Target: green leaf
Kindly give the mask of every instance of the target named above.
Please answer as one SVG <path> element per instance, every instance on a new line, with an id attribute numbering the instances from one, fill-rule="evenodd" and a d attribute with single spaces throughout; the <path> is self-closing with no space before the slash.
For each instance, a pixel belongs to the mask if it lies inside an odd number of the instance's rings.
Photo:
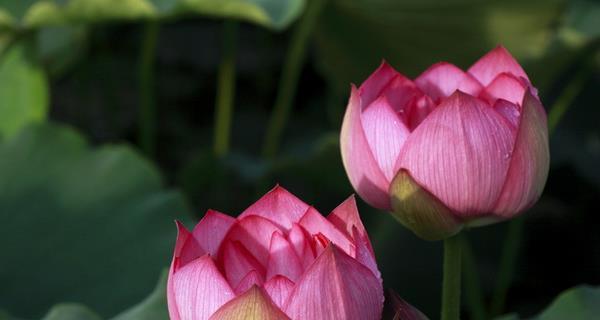
<path id="1" fill-rule="evenodd" d="M 66 303 L 54 306 L 42 320 L 102 320 L 99 316 L 86 307 L 82 305 L 76 304 Z"/>
<path id="2" fill-rule="evenodd" d="M 11 45 L 0 59 L 0 104 L 0 136 L 11 136 L 24 126 L 31 123 L 40 122 L 46 119 L 48 104 L 48 86 L 45 74 L 41 67 L 36 60 L 33 51 L 33 45 L 31 39 L 27 38 L 19 41 Z"/>
<path id="3" fill-rule="evenodd" d="M 111 320 L 160 320 L 169 319 L 166 294 L 166 290 L 168 274 L 168 270 L 164 270 L 154 291 L 145 300 L 133 307 L 125 311 Z"/>
<path id="4" fill-rule="evenodd" d="M 590 320 L 597 319 L 600 314 L 600 287 L 594 287 L 583 285 L 568 290 L 559 295 L 548 308 L 535 318 L 537 320 L 562 320 L 567 319 Z"/>
<path id="5" fill-rule="evenodd" d="M 0 0 L 0 26 L 23 27 L 36 27 L 74 22 L 81 23 L 92 23 L 113 20 L 130 20 L 171 18 L 175 16 L 195 14 L 206 15 L 223 18 L 233 18 L 243 20 L 279 30 L 285 28 L 301 13 L 305 0 L 36 0 L 16 1 Z"/>
<path id="6" fill-rule="evenodd" d="M 30 126 L 14 137 L 0 144 L 0 262 L 0 307 L 23 317 L 38 317 L 57 301 L 71 301 L 84 304 L 99 312 L 102 316 L 111 316 L 142 299 L 152 289 L 152 285 L 162 269 L 169 265 L 176 233 L 173 219 L 187 219 L 189 211 L 180 193 L 163 189 L 159 172 L 149 162 L 127 146 L 117 145 L 90 148 L 81 135 L 71 129 L 52 124 Z"/>
<path id="7" fill-rule="evenodd" d="M 320 25 L 316 30 L 316 39 L 319 67 L 336 89 L 347 92 L 350 83 L 361 83 L 378 65 L 384 58 L 401 72 L 413 78 L 437 61 L 449 61 L 463 68 L 467 67 L 487 51 L 502 43 L 519 59 L 534 58 L 541 55 L 551 36 L 553 23 L 557 22 L 564 0 L 535 0 L 531 1 L 507 0 L 480 1 L 476 0 L 452 0 L 441 2 L 434 0 L 332 0 L 323 14 Z M 535 75 L 531 76 L 535 84 Z"/>

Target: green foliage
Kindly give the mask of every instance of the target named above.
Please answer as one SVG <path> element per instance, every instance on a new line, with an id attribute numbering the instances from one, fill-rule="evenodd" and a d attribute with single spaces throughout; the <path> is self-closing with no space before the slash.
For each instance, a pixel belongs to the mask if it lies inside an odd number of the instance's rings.
<path id="1" fill-rule="evenodd" d="M 596 319 L 600 313 L 600 287 L 593 287 L 585 285 L 581 285 L 567 290 L 562 293 L 543 311 L 538 315 L 532 318 L 526 318 L 532 320 L 563 320 L 567 319 L 588 320 L 592 320 Z M 496 318 L 496 320 L 515 320 L 524 319 L 513 313 Z"/>
<path id="2" fill-rule="evenodd" d="M 42 320 L 101 320 L 101 318 L 86 307 L 82 305 L 75 304 L 69 303 L 55 305 Z"/>
<path id="3" fill-rule="evenodd" d="M 25 38 L 10 45 L 4 55 L 0 56 L 0 136 L 10 137 L 25 125 L 43 121 L 46 117 L 48 106 L 48 86 L 46 77 L 44 72 L 40 65 L 36 60 L 33 43 L 31 39 Z"/>
<path id="4" fill-rule="evenodd" d="M 571 319 L 588 320 L 597 319 L 598 315 L 600 315 L 600 287 L 583 286 L 579 286 L 568 290 L 559 295 L 545 311 L 535 318 L 537 320 L 556 320 Z"/>
<path id="5" fill-rule="evenodd" d="M 188 210 L 180 194 L 162 189 L 161 178 L 153 166 L 127 146 L 112 145 L 90 150 L 83 138 L 73 130 L 55 125 L 49 124 L 30 127 L 0 145 L 0 261 L 10 261 L 0 266 L 0 307 L 20 316 L 37 317 L 56 301 L 71 301 L 83 303 L 105 316 L 114 314 L 144 297 L 162 268 L 169 264 L 176 232 L 172 220 L 187 218 Z"/>
<path id="6" fill-rule="evenodd" d="M 146 299 L 112 319 L 113 320 L 161 320 L 168 319 L 169 317 L 167 305 L 166 290 L 168 274 L 166 269 L 162 274 L 154 291 Z"/>
<path id="7" fill-rule="evenodd" d="M 360 83 L 385 59 L 402 72 L 410 76 L 416 76 L 435 61 L 450 61 L 461 67 L 467 67 L 484 53 L 500 43 L 520 59 L 537 57 L 541 55 L 551 39 L 552 27 L 558 20 L 564 0 L 539 0 L 531 1 L 509 0 L 480 1 L 474 0 L 454 0 L 442 2 L 434 0 L 376 0 L 332 0 L 324 15 L 316 34 L 320 68 L 336 89 L 346 92 L 351 82 Z"/>
<path id="8" fill-rule="evenodd" d="M 0 0 L 0 26 L 7 28 L 27 28 L 70 23 L 92 23 L 115 20 L 130 20 L 171 18 L 175 16 L 195 14 L 224 18 L 232 18 L 244 20 L 278 30 L 285 28 L 299 15 L 304 5 L 304 0 L 28 0 L 24 1 Z"/>

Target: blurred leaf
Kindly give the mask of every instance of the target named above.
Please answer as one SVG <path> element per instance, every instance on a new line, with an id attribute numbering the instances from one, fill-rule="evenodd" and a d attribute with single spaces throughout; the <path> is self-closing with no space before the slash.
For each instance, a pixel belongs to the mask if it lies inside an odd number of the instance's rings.
<path id="1" fill-rule="evenodd" d="M 562 293 L 553 301 L 551 305 L 542 312 L 539 316 L 535 317 L 536 320 L 562 320 L 567 319 L 590 320 L 597 319 L 600 314 L 600 287 L 594 287 L 582 285 L 568 290 Z"/>
<path id="2" fill-rule="evenodd" d="M 553 24 L 557 22 L 564 0 L 539 0 L 531 1 L 509 0 L 480 1 L 474 0 L 454 0 L 442 2 L 431 0 L 333 0 L 324 14 L 320 27 L 316 29 L 316 39 L 319 67 L 335 88 L 346 91 L 351 82 L 361 83 L 384 58 L 400 71 L 413 78 L 437 61 L 450 61 L 465 69 L 482 55 L 500 43 L 507 47 L 518 59 L 540 56 L 549 42 Z"/>
<path id="3" fill-rule="evenodd" d="M 596 38 L 600 36 L 600 4 L 598 1 L 586 0 L 576 0 L 574 1 L 570 1 L 565 20 L 565 25 L 570 29 L 588 38 Z"/>
<path id="4" fill-rule="evenodd" d="M 0 261 L 11 261 L 0 265 L 0 307 L 25 317 L 37 317 L 57 301 L 71 301 L 86 304 L 104 316 L 113 315 L 143 298 L 150 290 L 160 270 L 169 264 L 176 234 L 173 219 L 186 219 L 189 210 L 179 193 L 163 189 L 160 175 L 152 165 L 127 146 L 114 145 L 91 149 L 77 132 L 67 128 L 51 124 L 30 127 L 0 145 Z"/>
<path id="5" fill-rule="evenodd" d="M 283 29 L 293 21 L 300 13 L 304 5 L 304 0 L 36 0 L 17 1 L 5 0 L 0 0 L 0 25 L 16 27 L 36 27 L 61 24 L 72 22 L 90 23 L 114 20 L 129 20 L 169 18 L 178 15 L 196 14 L 240 19 L 275 29 Z"/>
<path id="6" fill-rule="evenodd" d="M 80 26 L 52 26 L 43 28 L 38 31 L 36 36 L 38 52 L 38 56 L 49 72 L 50 76 L 55 77 L 59 76 L 76 62 L 83 54 L 86 47 L 87 35 L 87 28 Z"/>
<path id="7" fill-rule="evenodd" d="M 76 304 L 67 303 L 54 306 L 42 320 L 101 320 L 100 316 L 99 316 L 86 307 L 82 305 Z"/>
<path id="8" fill-rule="evenodd" d="M 25 125 L 45 120 L 48 106 L 48 86 L 45 74 L 41 67 L 37 62 L 33 50 L 33 45 L 30 38 L 25 38 L 11 45 L 0 59 L 0 136 L 10 136 L 16 132 Z"/>
<path id="9" fill-rule="evenodd" d="M 166 294 L 166 290 L 168 275 L 168 270 L 164 270 L 154 291 L 145 300 L 115 317 L 111 320 L 160 320 L 169 319 Z"/>
<path id="10" fill-rule="evenodd" d="M 563 320 L 567 319 L 588 320 L 593 320 L 597 319 L 600 312 L 600 287 L 594 287 L 585 285 L 581 285 L 567 290 L 562 293 L 543 311 L 538 315 L 532 318 L 526 318 L 532 320 Z M 523 319 L 516 314 L 512 313 L 494 319 L 497 320 L 516 320 Z"/>

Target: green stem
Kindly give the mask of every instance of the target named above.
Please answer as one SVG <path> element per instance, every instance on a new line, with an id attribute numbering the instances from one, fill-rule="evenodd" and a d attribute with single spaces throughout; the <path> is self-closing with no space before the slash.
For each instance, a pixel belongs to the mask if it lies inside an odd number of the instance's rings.
<path id="1" fill-rule="evenodd" d="M 236 43 L 238 23 L 235 21 L 225 21 L 223 25 L 222 52 L 221 60 L 218 71 L 218 83 L 216 101 L 215 119 L 214 140 L 214 152 L 216 156 L 223 156 L 228 153 L 230 145 L 230 135 L 233 112 L 233 108 L 235 89 L 235 67 Z"/>
<path id="2" fill-rule="evenodd" d="M 444 240 L 443 282 L 442 295 L 441 318 L 443 320 L 458 320 L 460 315 L 461 276 L 461 242 L 459 236 L 457 235 Z"/>
<path id="3" fill-rule="evenodd" d="M 138 136 L 139 144 L 144 152 L 151 157 L 155 151 L 156 121 L 156 103 L 154 94 L 155 74 L 154 65 L 155 67 L 157 41 L 159 30 L 159 23 L 155 21 L 150 21 L 145 24 L 143 32 L 140 54 L 138 79 L 139 83 L 140 103 L 138 114 Z"/>
<path id="4" fill-rule="evenodd" d="M 507 292 L 512 281 L 513 275 L 516 265 L 517 258 L 520 247 L 522 235 L 522 231 L 524 226 L 524 217 L 519 217 L 512 220 L 509 225 L 502 252 L 500 268 L 497 278 L 495 289 L 492 298 L 492 302 L 490 312 L 493 317 L 500 315 L 502 313 L 504 306 Z"/>
<path id="5" fill-rule="evenodd" d="M 295 96 L 301 69 L 305 60 L 307 44 L 311 34 L 315 26 L 326 0 L 309 0 L 307 6 L 306 11 L 296 27 L 288 49 L 280 80 L 279 87 L 274 106 L 267 128 L 263 149 L 263 155 L 268 158 L 272 157 L 276 154 L 281 138 L 282 133 L 285 127 L 291 111 L 293 100 Z"/>
<path id="6" fill-rule="evenodd" d="M 499 273 L 497 279 L 495 290 L 492 297 L 491 312 L 491 316 L 498 316 L 503 312 L 506 299 L 506 295 L 512 281 L 515 268 L 524 226 L 524 218 L 520 217 L 510 221 L 502 252 Z M 552 135 L 556 129 L 558 124 L 582 89 L 587 79 L 591 74 L 593 69 L 590 64 L 593 62 L 593 53 L 582 65 L 575 75 L 563 90 L 551 108 L 548 117 L 548 127 L 549 135 Z"/>
<path id="7" fill-rule="evenodd" d="M 463 257 L 463 264 L 462 273 L 464 278 L 465 294 L 466 302 L 469 308 L 470 315 L 472 320 L 486 320 L 486 312 L 478 274 L 474 257 L 468 238 L 464 232 L 461 236 L 461 242 Z"/>

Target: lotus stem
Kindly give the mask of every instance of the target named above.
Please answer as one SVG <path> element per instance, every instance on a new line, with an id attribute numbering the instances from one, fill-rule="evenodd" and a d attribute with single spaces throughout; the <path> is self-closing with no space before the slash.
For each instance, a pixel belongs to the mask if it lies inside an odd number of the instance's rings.
<path id="1" fill-rule="evenodd" d="M 222 35 L 222 53 L 221 60 L 218 71 L 218 82 L 215 111 L 214 146 L 214 154 L 219 157 L 226 155 L 229 151 L 230 145 L 230 137 L 235 90 L 235 65 L 238 22 L 230 20 L 223 22 Z"/>
<path id="2" fill-rule="evenodd" d="M 156 125 L 156 102 L 154 94 L 155 76 L 155 65 L 157 41 L 160 27 L 158 22 L 154 21 L 149 21 L 145 23 L 141 43 L 139 66 L 138 81 L 140 96 L 140 103 L 138 113 L 138 142 L 145 155 L 152 156 L 155 151 Z"/>
<path id="3" fill-rule="evenodd" d="M 443 320 L 458 320 L 460 315 L 461 276 L 461 242 L 458 234 L 444 240 L 443 280 L 442 295 L 441 318 Z"/>
<path id="4" fill-rule="evenodd" d="M 296 91 L 301 69 L 304 63 L 306 55 L 307 44 L 321 12 L 326 0 L 309 0 L 308 4 L 305 12 L 295 29 L 288 49 L 280 80 L 279 87 L 274 106 L 268 125 L 263 146 L 263 155 L 267 158 L 272 158 L 277 152 L 283 131 L 287 123 L 292 107 Z"/>

